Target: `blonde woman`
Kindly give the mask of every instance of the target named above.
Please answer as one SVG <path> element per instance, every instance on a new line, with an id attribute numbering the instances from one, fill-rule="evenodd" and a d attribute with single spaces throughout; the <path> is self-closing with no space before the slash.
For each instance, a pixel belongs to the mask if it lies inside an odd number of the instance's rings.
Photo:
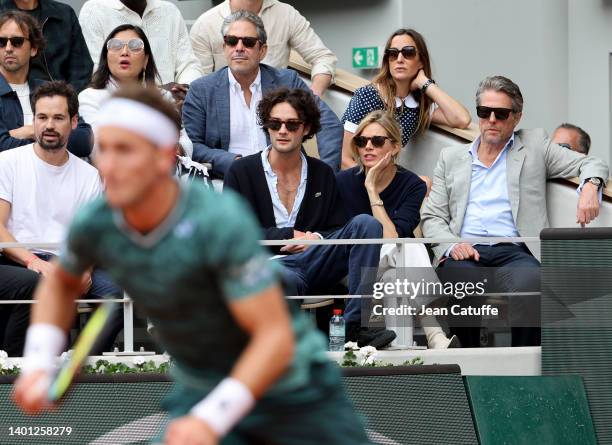
<path id="1" fill-rule="evenodd" d="M 431 64 L 425 40 L 420 33 L 411 29 L 399 29 L 391 35 L 386 44 L 380 71 L 370 84 L 356 90 L 343 116 L 344 134 L 342 154 L 342 169 L 350 168 L 356 165 L 356 160 L 352 157 L 351 140 L 361 120 L 369 113 L 376 110 L 385 110 L 394 116 L 402 130 L 401 146 L 405 146 L 410 139 L 426 131 L 431 122 L 458 128 L 467 128 L 472 120 L 466 108 L 441 89 L 432 78 Z"/>
<path id="2" fill-rule="evenodd" d="M 349 218 L 354 218 L 360 215 L 371 215 L 382 226 L 382 238 L 411 238 L 420 221 L 420 208 L 426 193 L 426 184 L 416 174 L 398 165 L 397 159 L 401 149 L 401 130 L 397 121 L 391 114 L 379 110 L 366 115 L 357 128 L 351 141 L 351 150 L 357 166 L 341 172 L 337 176 L 337 183 L 339 192 Z M 433 317 L 426 320 L 420 320 L 425 331 L 429 348 L 444 348 L 458 346 L 458 341 L 455 337 L 448 339 Z M 421 244 L 406 244 L 406 251 L 410 250 L 410 256 L 421 258 L 420 267 L 412 272 L 427 272 L 427 277 L 421 277 L 417 279 L 437 280 L 427 256 L 425 247 Z M 396 245 L 385 245 L 381 251 L 381 262 L 388 269 L 393 269 L 398 263 Z M 346 308 L 347 332 L 351 329 L 350 323 L 356 319 Z M 378 275 L 385 273 L 387 278 L 396 272 L 386 274 L 385 268 L 379 269 Z M 423 298 L 418 301 L 426 305 L 431 304 L 432 297 L 426 302 Z"/>

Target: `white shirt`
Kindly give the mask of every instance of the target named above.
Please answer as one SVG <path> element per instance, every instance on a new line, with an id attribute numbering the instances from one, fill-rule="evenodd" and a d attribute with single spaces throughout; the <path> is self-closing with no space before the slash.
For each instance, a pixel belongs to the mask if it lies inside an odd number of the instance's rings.
<path id="1" fill-rule="evenodd" d="M 151 44 L 153 56 L 163 84 L 171 82 L 190 83 L 202 75 L 201 67 L 193 52 L 184 20 L 178 8 L 172 3 L 162 0 L 148 0 L 147 5 L 142 17 L 128 8 L 119 0 L 89 0 L 82 6 L 79 16 L 81 28 L 96 69 L 98 64 L 103 44 L 110 32 L 119 25 L 128 23 L 142 28 Z"/>
<path id="2" fill-rule="evenodd" d="M 23 112 L 24 121 L 24 125 L 31 125 L 33 122 L 33 114 L 30 101 L 30 89 L 28 83 L 18 84 L 12 84 L 11 82 L 10 86 L 17 95 Z"/>
<path id="3" fill-rule="evenodd" d="M 101 193 L 102 187 L 98 171 L 88 163 L 69 153 L 68 161 L 61 166 L 50 165 L 36 155 L 32 144 L 0 152 L 0 199 L 11 203 L 11 209 L 6 227 L 18 242 L 34 242 L 57 243 L 64 240 L 70 223 L 77 209 Z M 44 252 L 58 254 L 54 250 Z"/>
<path id="4" fill-rule="evenodd" d="M 328 74 L 333 77 L 335 73 L 337 58 L 325 45 L 311 27 L 309 22 L 291 5 L 274 0 L 264 0 L 261 10 L 258 14 L 262 20 L 268 36 L 268 52 L 262 63 L 279 68 L 287 68 L 289 61 L 290 53 L 293 48 L 305 61 L 312 65 L 312 76 L 319 74 Z M 227 65 L 223 50 L 223 41 L 221 29 L 224 18 L 232 14 L 228 0 L 211 9 L 201 15 L 191 28 L 190 35 L 193 48 L 205 74 L 215 71 Z"/>
<path id="5" fill-rule="evenodd" d="M 241 85 L 237 81 L 230 70 L 228 69 L 229 84 L 230 92 L 229 96 L 230 100 L 230 139 L 228 151 L 237 155 L 246 156 L 264 150 L 267 146 L 266 136 L 263 130 L 257 123 L 257 106 L 262 98 L 261 79 L 261 71 L 259 71 L 256 78 L 250 86 L 250 90 L 252 94 L 250 106 L 247 105 Z"/>
<path id="6" fill-rule="evenodd" d="M 301 175 L 299 184 L 291 212 L 288 211 L 282 202 L 278 193 L 277 185 L 278 183 L 278 178 L 271 165 L 268 160 L 268 156 L 271 148 L 267 147 L 261 154 L 262 162 L 266 180 L 270 194 L 272 202 L 276 226 L 277 228 L 294 227 L 301 204 L 305 195 L 305 191 L 307 182 L 307 160 L 303 153 L 301 153 Z"/>
<path id="7" fill-rule="evenodd" d="M 79 114 L 85 122 L 91 126 L 95 138 L 97 127 L 97 122 L 101 105 L 116 91 L 118 87 L 116 82 L 111 78 L 104 89 L 95 89 L 90 87 L 85 89 L 78 94 L 79 104 Z M 186 155 L 190 158 L 193 152 L 193 145 L 186 133 L 184 129 L 181 129 L 179 141 Z M 174 100 L 171 93 L 166 90 L 160 89 L 162 96 L 169 102 L 174 104 Z M 97 145 L 94 144 L 93 150 L 94 156 L 97 151 Z"/>

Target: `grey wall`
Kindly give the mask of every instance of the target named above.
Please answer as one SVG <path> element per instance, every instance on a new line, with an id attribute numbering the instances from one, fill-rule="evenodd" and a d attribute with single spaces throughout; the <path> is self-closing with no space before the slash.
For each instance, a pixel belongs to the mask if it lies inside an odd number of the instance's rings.
<path id="1" fill-rule="evenodd" d="M 605 158 L 609 163 L 612 158 L 610 146 L 611 139 L 612 67 L 611 59 L 612 47 L 612 0 L 569 0 L 569 56 L 568 73 L 569 90 L 568 98 L 569 120 L 583 127 L 592 137 L 592 153 Z"/>

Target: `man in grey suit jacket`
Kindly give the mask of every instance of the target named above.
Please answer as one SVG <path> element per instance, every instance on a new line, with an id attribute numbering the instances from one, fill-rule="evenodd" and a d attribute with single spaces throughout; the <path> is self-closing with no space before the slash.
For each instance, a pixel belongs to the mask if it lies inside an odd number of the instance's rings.
<path id="1" fill-rule="evenodd" d="M 479 117 L 480 137 L 470 144 L 448 147 L 442 151 L 434 172 L 433 186 L 422 213 L 423 232 L 426 237 L 453 238 L 539 236 L 540 231 L 549 225 L 546 209 L 546 179 L 551 178 L 567 178 L 579 176 L 581 181 L 576 220 L 584 225 L 597 218 L 601 190 L 608 178 L 608 168 L 603 161 L 574 152 L 551 142 L 543 130 L 514 130 L 522 116 L 523 99 L 519 87 L 510 80 L 501 76 L 492 76 L 481 81 L 476 95 L 477 113 Z M 503 275 L 502 286 L 508 292 L 530 291 L 539 290 L 539 248 L 537 244 L 476 244 L 460 242 L 433 244 L 435 262 L 447 268 L 495 267 Z M 513 327 L 513 346 L 539 344 L 539 329 Z M 515 306 L 517 317 L 536 309 L 533 304 L 526 310 L 524 301 Z M 471 338 L 466 338 L 459 332 L 462 344 L 476 346 L 478 342 L 471 332 Z"/>
<path id="2" fill-rule="evenodd" d="M 256 108 L 261 97 L 271 90 L 280 87 L 309 89 L 294 70 L 280 70 L 260 63 L 267 53 L 267 38 L 263 23 L 258 16 L 246 11 L 238 11 L 225 18 L 221 32 L 224 37 L 224 49 L 228 67 L 194 81 L 187 95 L 183 108 L 183 120 L 186 131 L 194 146 L 193 160 L 211 163 L 214 176 L 222 177 L 235 159 L 261 151 L 269 145 L 269 138 L 256 122 Z M 321 129 L 316 135 L 320 158 L 338 172 L 340 164 L 343 129 L 338 118 L 326 104 L 316 97 L 321 113 Z"/>

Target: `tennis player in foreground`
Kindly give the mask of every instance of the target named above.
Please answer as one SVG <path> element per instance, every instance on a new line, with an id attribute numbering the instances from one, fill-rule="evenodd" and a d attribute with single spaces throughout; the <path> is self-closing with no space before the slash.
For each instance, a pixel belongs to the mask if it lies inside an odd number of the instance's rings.
<path id="1" fill-rule="evenodd" d="M 46 393 L 55 368 L 56 357 L 65 349 L 67 332 L 73 322 L 74 300 L 81 292 L 81 274 L 94 264 L 103 268 L 128 292 L 142 313 L 155 324 L 161 344 L 176 362 L 173 372 L 176 387 L 163 403 L 172 418 L 160 442 L 170 445 L 251 444 L 349 445 L 369 443 L 363 428 L 343 390 L 339 370 L 326 359 L 324 338 L 312 328 L 307 317 L 285 300 L 279 284 L 278 271 L 258 242 L 259 232 L 245 205 L 233 194 L 218 195 L 198 185 L 180 185 L 172 176 L 180 123 L 177 113 L 157 92 L 138 88 L 119 91 L 101 108 L 96 143 L 99 147 L 96 162 L 106 187 L 106 195 L 84 207 L 74 219 L 56 272 L 40 284 L 26 341 L 24 369 L 15 386 L 14 400 L 27 413 L 36 414 L 47 408 Z"/>

